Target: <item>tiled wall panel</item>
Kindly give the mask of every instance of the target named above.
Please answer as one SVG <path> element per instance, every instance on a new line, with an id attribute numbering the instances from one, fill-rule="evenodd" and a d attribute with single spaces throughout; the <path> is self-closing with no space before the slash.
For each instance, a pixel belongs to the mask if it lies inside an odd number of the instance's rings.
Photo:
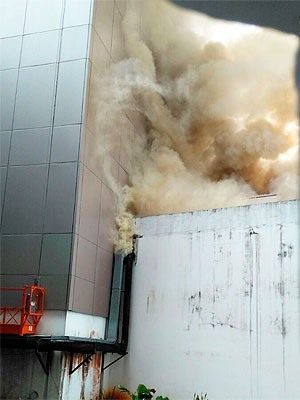
<path id="1" fill-rule="evenodd" d="M 0 225 L 1 227 L 2 219 L 2 213 L 4 201 L 4 197 L 6 185 L 7 169 L 7 167 L 0 167 Z"/>
<path id="2" fill-rule="evenodd" d="M 54 30 L 45 32 L 32 34 L 24 36 L 22 50 L 21 63 L 21 67 L 30 66 L 53 63 L 57 61 L 58 58 L 59 44 L 61 34 L 61 30 Z"/>
<path id="3" fill-rule="evenodd" d="M 44 208 L 46 193 L 47 179 L 48 169 L 47 165 L 33 165 L 35 166 L 9 167 L 8 170 L 6 193 L 4 203 L 2 230 L 2 234 L 42 233 L 44 213 Z"/>
<path id="4" fill-rule="evenodd" d="M 84 26 L 79 26 L 67 28 L 63 29 L 62 36 L 62 41 L 60 57 L 60 61 L 68 61 L 86 58 L 89 44 L 90 25 L 82 25 Z"/>
<path id="5" fill-rule="evenodd" d="M 0 5 L 1 24 L 0 25 L 0 38 L 10 37 L 13 36 L 22 35 L 24 26 L 26 7 L 27 0 L 1 0 Z"/>
<path id="6" fill-rule="evenodd" d="M 97 255 L 97 246 L 85 239 L 79 236 L 78 239 L 76 267 L 75 275 L 80 278 L 94 283 L 95 279 L 95 274 Z"/>
<path id="7" fill-rule="evenodd" d="M 11 275 L 1 274 L 1 287 L 11 287 L 22 288 L 26 285 L 33 285 L 37 275 Z M 15 292 L 1 291 L 0 295 L 1 305 L 4 307 L 21 307 L 22 303 L 22 292 L 20 291 Z"/>
<path id="8" fill-rule="evenodd" d="M 58 75 L 56 102 L 54 124 L 57 125 L 63 125 L 79 123 L 82 121 L 84 87 L 86 75 L 86 59 L 81 60 L 60 63 Z"/>
<path id="9" fill-rule="evenodd" d="M 68 275 L 69 271 L 70 258 L 72 243 L 72 234 L 43 234 L 43 239 L 41 251 L 40 274 L 43 275 Z"/>
<path id="10" fill-rule="evenodd" d="M 35 278 L 40 277 L 40 283 L 46 287 L 46 309 L 65 309 L 67 305 L 71 257 L 78 162 L 81 147 L 82 117 L 87 59 L 89 46 L 90 19 L 93 0 L 1 0 L 0 5 L 1 22 L 0 27 L 0 46 L 1 52 L 0 69 L 1 117 L 0 138 L 1 142 L 0 169 L 0 202 L 2 242 L 2 286 L 21 286 L 25 284 L 32 284 Z"/>
<path id="11" fill-rule="evenodd" d="M 92 314 L 107 317 L 109 303 L 112 267 L 113 243 L 116 233 L 115 220 L 117 209 L 117 195 L 114 191 L 118 185 L 122 186 L 128 183 L 128 174 L 130 166 L 130 159 L 128 149 L 120 132 L 143 129 L 143 122 L 138 114 L 105 115 L 99 111 L 99 90 L 102 76 L 112 64 L 120 61 L 126 57 L 122 31 L 122 19 L 126 11 L 127 0 L 118 1 L 96 0 L 94 8 L 93 25 L 91 31 L 88 68 L 90 69 L 87 103 L 87 115 L 83 129 L 83 139 L 84 147 L 81 153 L 80 166 L 82 181 L 79 187 L 80 193 L 77 206 L 77 216 L 75 229 L 78 236 L 91 242 L 90 246 L 96 246 L 97 254 L 94 283 L 94 296 Z M 78 293 L 78 286 L 85 284 L 81 281 L 76 280 L 76 286 L 74 279 L 71 304 L 74 311 L 83 309 L 76 297 Z M 77 278 L 88 280 L 86 276 L 79 275 L 81 259 L 74 248 L 77 258 L 73 257 L 73 273 Z M 112 119 L 115 124 L 108 124 L 102 118 Z"/>
<path id="12" fill-rule="evenodd" d="M 117 6 L 114 9 L 113 30 L 112 36 L 111 53 L 112 58 L 114 62 L 116 62 L 120 61 L 125 58 L 126 54 L 124 45 L 124 41 L 122 31 L 122 16 Z"/>
<path id="13" fill-rule="evenodd" d="M 102 181 L 103 175 L 103 166 L 104 154 L 102 150 L 102 146 L 104 146 L 104 142 L 103 138 L 99 134 L 95 138 L 96 134 L 91 132 L 86 126 L 85 129 L 85 138 L 84 136 L 85 143 L 84 156 L 85 166 L 92 172 Z"/>
<path id="14" fill-rule="evenodd" d="M 127 184 L 130 165 L 129 153 L 120 133 L 126 130 L 143 130 L 143 120 L 133 112 L 119 115 L 118 131 L 107 131 L 99 117 L 97 109 L 97 88 L 102 75 L 111 64 L 118 62 L 126 56 L 122 34 L 122 19 L 126 10 L 127 0 L 1 0 L 0 13 L 6 18 L 0 29 L 0 41 L 5 59 L 0 63 L 2 107 L 1 112 L 1 138 L 3 145 L 1 157 L 1 194 L 4 201 L 2 224 L 2 233 L 14 244 L 24 235 L 24 241 L 39 237 L 33 257 L 39 252 L 39 261 L 32 263 L 33 267 L 16 267 L 11 271 L 27 271 L 28 275 L 4 275 L 6 284 L 26 282 L 32 283 L 34 278 L 39 274 L 41 284 L 47 288 L 46 307 L 50 309 L 64 309 L 68 307 L 74 311 L 107 317 L 109 304 L 117 197 L 114 191 L 117 184 Z M 6 273 L 14 261 L 7 261 Z M 77 213 L 74 221 L 74 209 Z"/>
<path id="15" fill-rule="evenodd" d="M 18 68 L 20 60 L 21 47 L 22 43 L 22 36 L 18 36 L 14 37 L 10 37 L 5 39 L 1 39 L 0 44 L 1 55 L 0 62 L 0 70 L 5 69 Z"/>
<path id="16" fill-rule="evenodd" d="M 42 235 L 13 235 L 7 236 L 3 235 L 1 238 L 1 261 L 2 265 L 1 270 L 1 274 L 22 275 L 38 275 L 40 254 Z"/>
<path id="17" fill-rule="evenodd" d="M 11 138 L 11 132 L 9 131 L 2 131 L 4 132 L 0 132 L 0 165 L 3 166 L 7 165 L 8 163 L 8 159 L 10 146 Z"/>
<path id="18" fill-rule="evenodd" d="M 15 104 L 16 88 L 17 87 L 18 71 L 17 69 L 13 69 L 7 70 L 0 71 L 0 102 L 1 106 L 0 111 L 0 131 L 7 130 L 11 130 L 12 128 L 13 116 Z"/>
<path id="19" fill-rule="evenodd" d="M 56 69 L 56 64 L 48 64 L 50 65 L 45 65 L 22 68 L 20 70 L 17 94 L 16 99 L 16 106 L 14 118 L 13 129 L 19 129 L 41 127 L 46 127 L 51 125 L 53 113 L 54 96 Z"/>
<path id="20" fill-rule="evenodd" d="M 70 299 L 69 308 L 74 311 L 88 314 L 92 314 L 91 310 L 93 309 L 94 287 L 94 283 L 83 279 L 78 277 L 72 277 L 74 286 L 73 290 L 73 294 Z"/>
<path id="21" fill-rule="evenodd" d="M 96 280 L 95 283 L 94 295 L 93 302 L 93 307 L 92 309 L 93 315 L 99 316 L 108 317 L 109 307 L 110 297 L 110 293 L 111 291 L 109 286 L 107 285 L 101 285 L 102 282 L 100 282 Z M 106 282 L 110 282 L 109 280 Z"/>
<path id="22" fill-rule="evenodd" d="M 115 0 L 115 4 L 122 16 L 123 18 L 126 12 L 127 6 L 127 0 Z"/>
<path id="23" fill-rule="evenodd" d="M 71 27 L 81 25 L 90 24 L 92 16 L 93 8 L 93 0 L 65 0 L 65 7 L 63 27 Z"/>
<path id="24" fill-rule="evenodd" d="M 116 214 L 116 206 L 117 200 L 115 195 L 104 183 L 102 187 L 101 200 L 100 219 L 98 241 L 98 245 L 109 252 L 113 252 L 113 239 L 114 229 L 113 231 L 114 218 Z"/>
<path id="25" fill-rule="evenodd" d="M 44 233 L 55 233 L 72 232 L 73 228 L 73 220 L 75 201 L 75 195 L 77 176 L 77 162 L 73 163 L 50 164 L 49 179 L 45 214 Z"/>
<path id="26" fill-rule="evenodd" d="M 40 281 L 40 285 L 46 288 L 45 301 L 45 309 L 55 309 L 57 310 L 62 309 L 66 309 L 67 305 L 68 283 L 69 279 L 69 275 L 41 275 Z"/>
<path id="27" fill-rule="evenodd" d="M 93 309 L 93 314 L 96 315 L 108 316 L 109 299 L 110 291 L 110 287 L 109 283 L 111 282 L 112 274 L 112 270 L 113 256 L 111 251 L 107 251 L 100 247 L 97 247 L 97 266 L 95 280 L 94 300 Z"/>
<path id="28" fill-rule="evenodd" d="M 49 161 L 50 148 L 51 130 L 50 128 L 35 128 L 37 129 L 17 130 L 13 131 L 12 134 L 9 163 L 11 165 L 43 164 L 48 163 Z"/>
<path id="29" fill-rule="evenodd" d="M 83 237 L 95 244 L 97 244 L 98 236 L 98 231 L 100 210 L 101 192 L 101 182 L 87 167 L 83 167 L 83 173 L 82 194 L 80 208 L 80 219 L 78 233 Z"/>
<path id="30" fill-rule="evenodd" d="M 77 161 L 79 156 L 80 137 L 81 131 L 81 124 L 75 125 L 70 125 L 54 127 L 53 131 L 52 142 L 51 158 L 51 162 L 64 162 Z"/>
<path id="31" fill-rule="evenodd" d="M 101 0 L 97 0 L 95 6 L 94 26 L 104 44 L 106 48 L 109 53 L 111 52 L 111 48 L 113 28 L 114 3 L 113 1 Z"/>
<path id="32" fill-rule="evenodd" d="M 26 34 L 40 32 L 48 31 L 61 28 L 62 24 L 63 12 L 63 0 L 28 0 L 25 25 L 24 32 Z"/>

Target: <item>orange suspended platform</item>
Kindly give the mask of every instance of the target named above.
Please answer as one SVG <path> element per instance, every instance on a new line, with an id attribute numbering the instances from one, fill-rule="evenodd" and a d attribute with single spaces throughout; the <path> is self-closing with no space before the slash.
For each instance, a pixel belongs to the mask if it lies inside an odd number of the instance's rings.
<path id="1" fill-rule="evenodd" d="M 1 291 L 13 291 L 18 295 L 19 291 L 21 307 L 0 307 L 0 334 L 15 334 L 22 336 L 25 334 L 36 334 L 36 328 L 44 312 L 44 307 L 45 289 L 38 286 L 29 286 L 27 285 L 22 288 L 0 288 Z"/>

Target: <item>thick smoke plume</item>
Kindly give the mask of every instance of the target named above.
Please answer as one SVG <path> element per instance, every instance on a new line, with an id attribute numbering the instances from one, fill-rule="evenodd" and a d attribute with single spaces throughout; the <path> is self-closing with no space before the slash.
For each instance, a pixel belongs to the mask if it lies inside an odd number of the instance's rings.
<path id="1" fill-rule="evenodd" d="M 99 93 L 107 93 L 101 103 L 110 107 L 110 114 L 133 110 L 139 112 L 144 118 L 146 128 L 143 134 L 135 135 L 131 132 L 124 132 L 131 160 L 129 185 L 120 191 L 121 204 L 118 220 L 122 241 L 119 248 L 126 248 L 126 239 L 131 231 L 130 216 L 161 214 L 247 204 L 253 202 L 252 198 L 259 194 L 277 193 L 277 199 L 297 199 L 299 192 L 297 95 L 294 83 L 295 56 L 299 43 L 296 37 L 266 29 L 214 20 L 205 16 L 181 10 L 163 1 L 129 2 L 123 24 L 124 36 L 128 59 L 114 66 L 108 75 L 101 81 Z"/>

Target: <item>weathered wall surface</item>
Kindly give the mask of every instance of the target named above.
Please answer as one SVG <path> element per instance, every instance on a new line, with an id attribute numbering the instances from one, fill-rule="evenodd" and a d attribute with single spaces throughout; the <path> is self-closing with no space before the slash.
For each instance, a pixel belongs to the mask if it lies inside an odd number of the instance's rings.
<path id="1" fill-rule="evenodd" d="M 91 361 L 80 367 L 71 374 L 69 374 L 70 370 L 74 370 L 86 357 L 86 355 L 74 354 L 73 357 L 69 353 L 64 359 L 65 364 L 62 374 L 62 382 L 61 399 L 86 399 L 99 400 L 100 392 L 101 366 L 101 354 L 97 353 L 91 357 Z"/>
<path id="2" fill-rule="evenodd" d="M 47 353 L 39 353 L 42 361 L 45 368 L 49 367 L 49 373 L 45 372 L 36 355 L 34 350 L 14 349 L 2 349 L 1 358 L 1 384 L 0 399 L 41 399 L 45 400 L 64 399 L 89 399 L 98 400 L 100 395 L 101 363 L 101 354 L 97 353 L 91 357 L 90 361 L 80 367 L 70 375 L 70 368 L 72 372 L 86 357 L 86 355 L 65 353 L 56 351 L 50 352 L 47 359 Z"/>
<path id="3" fill-rule="evenodd" d="M 0 398 L 3 399 L 60 399 L 60 393 L 61 365 L 64 355 L 60 352 L 53 352 L 49 354 L 48 362 L 49 366 L 49 375 L 46 374 L 37 357 L 34 350 L 16 349 L 2 349 L 1 354 L 1 373 Z M 47 363 L 47 357 L 46 353 L 40 353 L 41 358 L 45 367 Z"/>
<path id="4" fill-rule="evenodd" d="M 129 353 L 125 359 L 110 368 L 110 384 L 120 383 L 133 388 L 142 381 L 174 400 L 193 399 L 193 393 L 208 392 L 209 400 L 284 399 L 295 400 L 300 398 L 300 361 L 299 240 L 298 200 L 198 212 L 136 219 L 136 229 L 139 234 L 137 264 L 134 271 Z"/>

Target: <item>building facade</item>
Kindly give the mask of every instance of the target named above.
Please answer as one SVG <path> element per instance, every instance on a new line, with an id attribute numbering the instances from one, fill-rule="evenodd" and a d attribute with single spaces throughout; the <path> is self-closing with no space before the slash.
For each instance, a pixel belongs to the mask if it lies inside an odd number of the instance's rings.
<path id="1" fill-rule="evenodd" d="M 108 68 L 125 57 L 121 25 L 121 21 L 126 9 L 126 1 L 62 0 L 5 0 L 0 3 L 1 25 L 1 136 L 1 287 L 22 287 L 36 282 L 46 290 L 44 315 L 39 323 L 37 333 L 43 335 L 103 339 L 109 310 L 113 257 L 113 239 L 117 201 L 114 184 L 124 185 L 128 178 L 128 156 L 122 142 L 122 129 L 137 131 L 143 126 L 135 113 L 119 115 L 118 132 L 110 132 L 97 118 L 97 108 L 94 103 L 97 82 Z M 62 353 L 55 353 L 51 360 L 52 372 L 46 374 L 35 355 L 29 350 L 21 355 L 19 350 L 4 351 L 3 362 L 8 365 L 0 398 L 29 398 L 30 393 L 38 392 L 40 398 L 80 398 L 85 395 L 96 399 L 99 394 L 101 355 L 95 356 L 82 376 L 81 368 L 72 377 L 64 370 L 70 359 Z M 1 306 L 18 306 L 21 296 L 2 293 Z M 99 149 L 99 136 L 105 149 L 105 136 L 115 134 L 113 147 L 106 151 Z M 111 180 L 103 173 L 104 165 L 109 165 Z M 78 364 L 83 357 L 80 353 L 77 357 Z"/>
<path id="2" fill-rule="evenodd" d="M 99 116 L 99 82 L 109 69 L 126 57 L 121 20 L 126 11 L 127 0 L 0 0 L 0 47 L 1 110 L 0 137 L 1 287 L 22 287 L 36 282 L 46 290 L 44 315 L 39 323 L 34 347 L 25 340 L 9 347 L 2 346 L 1 399 L 99 399 L 102 384 L 103 350 L 90 351 L 91 345 L 105 340 L 112 292 L 121 292 L 122 282 L 112 282 L 113 266 L 113 243 L 119 187 L 127 183 L 130 160 L 123 132 L 129 131 L 138 136 L 144 129 L 144 121 L 138 113 L 125 110 L 114 116 L 114 126 L 110 125 L 111 113 Z M 299 397 L 299 345 L 299 236 L 298 201 L 291 201 L 135 220 L 139 236 L 137 262 L 134 273 L 129 355 L 106 371 L 105 387 L 121 383 L 131 388 L 142 382 L 175 400 L 192 399 L 194 393 L 207 392 L 213 399 L 295 399 Z M 12 293 L 1 295 L 1 306 L 17 306 L 21 299 Z M 52 348 L 47 349 L 39 337 L 45 338 Z M 114 361 L 119 355 L 114 355 L 104 361 Z M 137 0 L 134 5 L 139 8 L 144 2 Z M 139 30 L 144 30 L 141 17 Z"/>

